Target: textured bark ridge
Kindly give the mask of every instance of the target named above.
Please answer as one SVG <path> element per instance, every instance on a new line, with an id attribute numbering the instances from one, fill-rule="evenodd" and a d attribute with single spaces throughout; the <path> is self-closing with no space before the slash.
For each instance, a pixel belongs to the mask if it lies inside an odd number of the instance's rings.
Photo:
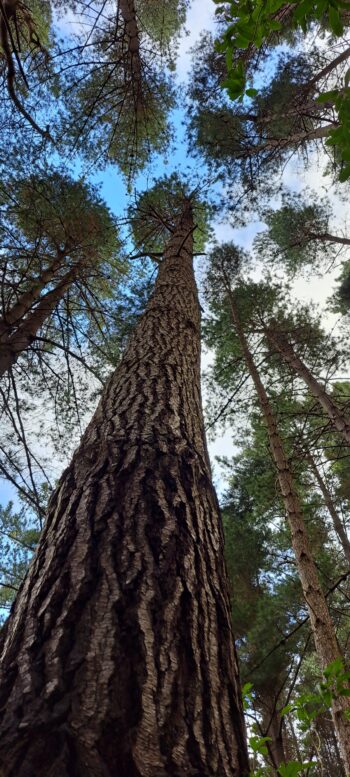
<path id="1" fill-rule="evenodd" d="M 290 527 L 292 544 L 303 594 L 307 607 L 316 650 L 322 669 L 335 660 L 342 657 L 337 640 L 335 629 L 320 582 L 310 546 L 301 505 L 290 466 L 286 456 L 272 407 L 247 342 L 227 276 L 223 272 L 229 298 L 233 325 L 239 338 L 244 359 L 254 384 L 268 433 L 269 443 L 276 469 L 280 489 Z M 350 774 L 350 721 L 344 715 L 350 708 L 349 698 L 340 696 L 332 702 L 332 715 L 346 772 Z"/>
<path id="2" fill-rule="evenodd" d="M 126 70 L 128 77 L 131 78 L 133 85 L 133 94 L 135 105 L 136 115 L 143 110 L 142 69 L 142 65 L 140 53 L 140 45 L 138 25 L 134 0 L 118 0 L 118 12 L 120 11 L 125 27 L 125 34 L 127 41 L 128 55 L 127 57 Z"/>
<path id="3" fill-rule="evenodd" d="M 0 777 L 246 777 L 249 772 L 231 621 L 219 511 L 210 472 L 203 429 L 200 393 L 200 316 L 192 265 L 192 216 L 189 204 L 167 246 L 152 298 L 131 339 L 124 358 L 106 388 L 94 416 L 53 497 L 41 543 L 2 637 L 2 669 L 0 683 Z"/>

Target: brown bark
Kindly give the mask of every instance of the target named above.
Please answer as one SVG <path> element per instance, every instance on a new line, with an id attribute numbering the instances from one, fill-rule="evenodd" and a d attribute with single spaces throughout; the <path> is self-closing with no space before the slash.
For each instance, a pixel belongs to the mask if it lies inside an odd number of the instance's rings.
<path id="1" fill-rule="evenodd" d="M 240 320 L 239 315 L 225 270 L 222 271 L 229 299 L 233 326 L 238 336 L 246 365 L 253 381 L 267 429 L 271 452 L 276 468 L 279 485 L 291 532 L 292 545 L 304 596 L 308 611 L 317 654 L 323 669 L 333 661 L 342 656 L 337 641 L 334 627 L 320 583 L 316 566 L 312 556 L 300 502 L 293 480 L 293 476 L 284 449 L 270 402 L 249 348 Z M 344 712 L 350 710 L 350 701 L 345 697 L 340 697 L 332 702 L 332 713 L 342 755 L 346 769 L 350 772 L 350 720 L 345 719 Z"/>
<path id="2" fill-rule="evenodd" d="M 76 278 L 81 265 L 77 262 L 53 289 L 45 294 L 29 316 L 23 321 L 14 334 L 7 336 L 3 335 L 0 341 L 0 376 L 7 372 L 17 360 L 21 353 L 30 347 L 41 327 L 53 312 L 56 306 Z"/>
<path id="3" fill-rule="evenodd" d="M 282 149 L 295 144 L 296 145 L 305 141 L 310 141 L 323 138 L 328 137 L 330 130 L 336 128 L 339 124 L 335 123 L 319 127 L 309 131 L 298 132 L 286 138 L 277 139 L 273 138 L 267 138 L 265 142 L 250 146 L 248 150 L 240 156 L 253 156 L 263 151 L 277 149 Z"/>
<path id="4" fill-rule="evenodd" d="M 152 297 L 131 338 L 122 361 L 108 383 L 93 418 L 52 499 L 42 539 L 3 636 L 3 654 L 0 679 L 0 777 L 134 777 L 246 777 L 249 771 L 237 668 L 232 633 L 221 521 L 207 456 L 200 397 L 200 314 L 192 264 L 192 213 L 188 204 L 167 246 Z"/>
<path id="5" fill-rule="evenodd" d="M 326 232 L 327 233 L 316 234 L 318 233 L 308 233 L 308 237 L 313 240 L 317 240 L 335 243 L 345 245 L 350 245 L 350 238 L 340 236 L 336 236 Z"/>
<path id="6" fill-rule="evenodd" d="M 350 565 L 350 542 L 344 527 L 336 509 L 330 492 L 325 481 L 321 475 L 316 463 L 311 454 L 307 454 L 307 460 L 321 492 L 325 503 L 333 523 L 334 529 L 342 546 L 346 560 Z"/>
<path id="7" fill-rule="evenodd" d="M 330 130 L 340 126 L 336 122 L 333 124 L 328 124 L 309 131 L 304 131 L 295 133 L 285 138 L 268 138 L 260 143 L 251 143 L 247 142 L 245 147 L 242 151 L 238 151 L 235 155 L 237 159 L 245 159 L 256 156 L 262 152 L 272 152 L 284 149 L 294 145 L 297 146 L 305 141 L 310 141 L 328 137 Z M 224 138 L 228 148 L 229 146 L 229 138 Z"/>
<path id="8" fill-rule="evenodd" d="M 22 293 L 14 305 L 9 310 L 4 312 L 3 318 L 0 319 L 0 341 L 4 335 L 8 336 L 10 334 L 14 324 L 21 320 L 30 310 L 39 298 L 42 291 L 45 287 L 55 276 L 57 272 L 61 267 L 65 257 L 65 251 L 58 251 L 57 255 L 48 268 L 44 270 L 36 280 L 33 280 L 33 286 L 27 291 Z"/>
<path id="9" fill-rule="evenodd" d="M 316 741 L 315 746 L 315 753 L 317 760 L 320 760 L 325 777 L 347 777 L 344 770 L 340 755 L 337 741 L 334 732 L 331 719 L 328 715 L 323 714 L 314 721 L 315 737 Z"/>
<path id="10" fill-rule="evenodd" d="M 136 10 L 134 0 L 118 0 L 118 10 L 120 10 L 125 26 L 125 33 L 128 43 L 128 53 L 127 70 L 133 85 L 133 95 L 136 114 L 143 110 L 142 68 L 140 49 L 139 33 L 136 15 Z"/>
<path id="11" fill-rule="evenodd" d="M 273 694 L 264 693 L 261 706 L 263 715 L 262 724 L 262 736 L 266 736 L 271 739 L 265 743 L 268 750 L 270 761 L 274 771 L 274 775 L 278 776 L 277 770 L 280 765 L 288 760 L 285 753 L 282 730 L 283 722 L 277 710 L 276 704 L 276 700 Z"/>
<path id="12" fill-rule="evenodd" d="M 339 65 L 348 60 L 350 56 L 350 47 L 348 47 L 338 55 L 335 59 L 330 62 L 317 73 L 308 83 L 305 87 L 305 91 L 310 91 L 310 89 L 314 87 L 315 84 L 323 78 L 325 78 Z"/>
<path id="13" fill-rule="evenodd" d="M 293 347 L 284 334 L 271 327 L 264 326 L 264 331 L 269 342 L 281 355 L 287 363 L 304 381 L 308 387 L 311 393 L 319 403 L 324 411 L 329 417 L 334 426 L 344 438 L 349 445 L 350 441 L 350 424 L 342 412 L 325 390 L 312 374 L 305 364 L 296 353 Z"/>

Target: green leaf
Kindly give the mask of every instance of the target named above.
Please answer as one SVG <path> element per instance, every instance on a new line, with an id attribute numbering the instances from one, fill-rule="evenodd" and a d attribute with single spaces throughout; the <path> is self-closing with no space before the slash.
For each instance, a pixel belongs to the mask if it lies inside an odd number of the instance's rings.
<path id="1" fill-rule="evenodd" d="M 329 21 L 329 25 L 333 33 L 337 36 L 341 36 L 343 33 L 343 25 L 338 10 L 330 6 L 328 14 Z"/>
<path id="2" fill-rule="evenodd" d="M 248 88 L 245 93 L 248 97 L 254 97 L 258 94 L 258 90 L 254 88 Z"/>
<path id="3" fill-rule="evenodd" d="M 271 737 L 259 737 L 253 736 L 249 738 L 249 745 L 253 751 L 262 755 L 268 755 L 268 749 L 265 745 L 265 742 L 271 741 Z"/>
<path id="4" fill-rule="evenodd" d="M 280 22 L 276 20 L 272 20 L 270 21 L 269 22 L 269 27 L 271 31 L 277 31 L 281 30 L 282 26 Z"/>
<path id="5" fill-rule="evenodd" d="M 327 666 L 324 670 L 324 676 L 327 678 L 331 678 L 335 677 L 340 674 L 344 672 L 344 666 L 343 661 L 341 657 L 339 657 L 336 659 Z"/>
<path id="6" fill-rule="evenodd" d="M 317 97 L 316 102 L 320 103 L 324 103 L 329 101 L 333 101 L 338 95 L 339 94 L 339 90 L 331 90 L 321 94 Z"/>
<path id="7" fill-rule="evenodd" d="M 304 2 L 300 2 L 294 12 L 294 20 L 300 23 L 313 9 L 313 4 L 314 6 L 313 0 L 304 0 Z"/>
<path id="8" fill-rule="evenodd" d="M 310 767 L 314 765 L 313 762 L 304 762 L 304 763 L 293 761 L 289 761 L 291 762 L 281 764 L 277 770 L 280 777 L 297 777 L 301 772 Z"/>
<path id="9" fill-rule="evenodd" d="M 287 704 L 286 706 L 281 709 L 279 714 L 280 714 L 281 717 L 287 714 L 295 708 L 296 707 L 292 704 Z"/>
<path id="10" fill-rule="evenodd" d="M 350 178 L 350 164 L 344 167 L 339 174 L 339 180 L 340 182 L 344 182 Z"/>
<path id="11" fill-rule="evenodd" d="M 235 48 L 244 49 L 248 48 L 249 44 L 250 46 L 250 41 L 246 38 L 239 34 L 235 39 Z"/>

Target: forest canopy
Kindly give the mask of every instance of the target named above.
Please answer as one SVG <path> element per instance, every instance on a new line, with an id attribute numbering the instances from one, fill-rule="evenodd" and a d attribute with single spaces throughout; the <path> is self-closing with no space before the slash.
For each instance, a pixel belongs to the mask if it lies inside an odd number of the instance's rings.
<path id="1" fill-rule="evenodd" d="M 0 422 L 0 777 L 172 777 L 350 777 L 350 645 L 349 641 L 350 561 L 350 384 L 349 379 L 350 267 L 349 185 L 350 177 L 350 17 L 348 0 L 115 0 L 0 0 Z"/>

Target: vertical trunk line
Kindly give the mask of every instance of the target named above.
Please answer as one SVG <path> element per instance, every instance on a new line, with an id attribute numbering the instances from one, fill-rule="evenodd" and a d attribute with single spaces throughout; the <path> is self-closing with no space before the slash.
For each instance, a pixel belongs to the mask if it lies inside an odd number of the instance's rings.
<path id="1" fill-rule="evenodd" d="M 334 529 L 339 539 L 343 549 L 346 560 L 350 565 L 350 542 L 346 532 L 336 509 L 330 492 L 325 481 L 322 477 L 317 465 L 311 454 L 307 454 L 307 461 L 314 476 L 324 499 L 328 511 L 333 523 Z"/>
<path id="2" fill-rule="evenodd" d="M 232 322 L 239 339 L 246 364 L 254 384 L 267 429 L 271 452 L 275 463 L 279 484 L 291 531 L 292 543 L 304 596 L 307 606 L 316 649 L 322 669 L 337 658 L 342 657 L 338 644 L 334 627 L 319 580 L 317 569 L 313 560 L 299 498 L 294 485 L 292 473 L 286 457 L 270 402 L 248 346 L 227 275 L 223 269 L 223 275 L 230 304 Z M 339 697 L 332 702 L 332 715 L 346 769 L 350 772 L 350 723 L 343 714 L 350 709 L 350 701 L 345 697 Z"/>
<path id="3" fill-rule="evenodd" d="M 334 426 L 344 438 L 349 445 L 350 443 L 350 424 L 339 409 L 332 399 L 315 378 L 305 364 L 296 353 L 293 347 L 280 332 L 274 332 L 268 327 L 264 326 L 264 331 L 268 340 L 281 355 L 286 363 L 303 379 L 313 395 L 330 419 Z"/>

